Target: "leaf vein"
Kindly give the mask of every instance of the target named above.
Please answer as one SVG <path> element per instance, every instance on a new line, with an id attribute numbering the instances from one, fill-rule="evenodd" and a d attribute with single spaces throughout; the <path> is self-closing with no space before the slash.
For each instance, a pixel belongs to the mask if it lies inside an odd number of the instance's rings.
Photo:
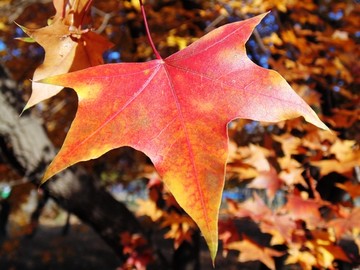
<path id="1" fill-rule="evenodd" d="M 207 226 L 207 230 L 210 231 L 209 224 L 209 218 L 207 213 L 205 209 L 206 209 L 206 204 L 204 200 L 204 194 L 200 186 L 200 182 L 198 176 L 198 172 L 196 166 L 194 165 L 195 163 L 194 151 L 193 151 L 189 137 L 189 133 L 187 129 L 185 124 L 185 120 L 181 107 L 181 105 L 177 96 L 174 85 L 171 79 L 171 77 L 166 67 L 166 65 L 164 65 L 164 67 L 166 74 L 170 86 L 171 92 L 174 98 L 177 109 L 181 120 L 181 124 L 183 128 L 185 134 L 187 146 L 189 150 L 190 157 L 192 166 L 196 180 L 196 188 L 200 197 L 200 202 L 202 210 L 204 214 L 205 220 Z"/>
<path id="2" fill-rule="evenodd" d="M 144 83 L 142 87 L 136 92 L 135 93 L 122 107 L 113 114 L 103 123 L 95 130 L 88 136 L 82 141 L 75 146 L 69 153 L 69 155 L 76 151 L 79 147 L 85 143 L 95 135 L 103 128 L 114 119 L 128 106 L 143 92 L 158 72 L 160 68 L 160 66 L 156 66 L 156 68 L 151 75 Z"/>

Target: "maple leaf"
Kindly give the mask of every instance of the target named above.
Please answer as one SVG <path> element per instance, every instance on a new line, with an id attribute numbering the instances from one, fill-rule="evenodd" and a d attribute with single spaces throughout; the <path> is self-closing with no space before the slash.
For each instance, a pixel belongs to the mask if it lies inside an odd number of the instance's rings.
<path id="1" fill-rule="evenodd" d="M 185 241 L 189 242 L 187 243 L 192 243 L 192 237 L 194 230 L 192 229 L 196 226 L 195 225 L 192 219 L 191 219 L 187 216 L 183 216 L 173 212 L 172 213 L 166 214 L 164 216 L 164 220 L 161 225 L 161 227 L 166 228 L 164 227 L 169 227 L 169 231 L 163 236 L 167 239 L 170 238 L 174 239 L 174 245 L 175 249 L 179 248 L 180 245 Z"/>
<path id="2" fill-rule="evenodd" d="M 321 128 L 327 129 L 311 108 L 294 92 L 288 84 L 277 72 L 259 67 L 246 56 L 245 44 L 255 27 L 266 14 L 263 14 L 247 20 L 226 25 L 209 33 L 188 47 L 164 59 L 159 58 L 145 63 L 126 63 L 102 65 L 71 73 L 45 79 L 41 82 L 69 87 L 75 90 L 79 99 L 78 111 L 60 151 L 48 168 L 43 179 L 45 181 L 55 174 L 78 162 L 96 158 L 112 149 L 124 146 L 130 146 L 145 153 L 151 160 L 165 183 L 180 205 L 197 223 L 207 242 L 214 260 L 218 244 L 218 216 L 224 182 L 225 166 L 228 153 L 227 123 L 236 118 L 244 118 L 272 122 L 302 116 L 308 121 Z"/>
<path id="3" fill-rule="evenodd" d="M 45 58 L 43 62 L 34 72 L 32 86 L 32 94 L 24 109 L 25 110 L 42 101 L 55 95 L 63 89 L 63 86 L 48 85 L 36 82 L 47 77 L 78 70 L 97 65 L 103 64 L 102 53 L 114 45 L 103 37 L 93 32 L 89 29 L 81 30 L 81 23 L 85 23 L 84 19 L 91 9 L 86 9 L 87 0 L 74 1 L 54 0 L 54 5 L 56 9 L 56 13 L 50 25 L 39 29 L 30 29 L 20 26 L 23 31 L 45 49 Z"/>
<path id="4" fill-rule="evenodd" d="M 269 269 L 275 269 L 275 263 L 273 257 L 278 257 L 283 255 L 283 253 L 267 247 L 264 247 L 255 242 L 248 238 L 243 237 L 244 239 L 240 241 L 236 241 L 227 245 L 228 249 L 236 250 L 240 251 L 238 259 L 241 262 L 254 261 L 258 260 L 265 264 Z"/>
<path id="5" fill-rule="evenodd" d="M 348 162 L 353 160 L 360 161 L 360 151 L 356 151 L 356 142 L 351 140 L 343 140 L 337 139 L 334 144 L 330 147 L 330 153 L 333 153 L 340 162 Z"/>

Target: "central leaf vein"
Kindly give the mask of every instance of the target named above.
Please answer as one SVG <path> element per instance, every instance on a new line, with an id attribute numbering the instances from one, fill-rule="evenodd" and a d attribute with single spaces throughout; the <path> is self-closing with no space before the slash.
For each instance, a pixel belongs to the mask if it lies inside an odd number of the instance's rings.
<path id="1" fill-rule="evenodd" d="M 196 188 L 200 198 L 201 207 L 204 215 L 206 224 L 207 226 L 207 230 L 210 231 L 210 229 L 208 225 L 209 223 L 209 218 L 206 209 L 206 204 L 204 200 L 204 194 L 200 186 L 199 175 L 198 171 L 195 165 L 195 161 L 194 152 L 191 145 L 189 133 L 186 126 L 185 122 L 186 122 L 177 94 L 175 90 L 175 87 L 172 80 L 170 75 L 167 69 L 166 64 L 163 64 L 164 68 L 167 78 L 171 91 L 173 97 L 176 105 L 177 110 L 181 120 L 181 124 L 183 128 L 185 135 L 187 146 L 189 150 L 189 152 L 191 163 L 196 179 Z"/>

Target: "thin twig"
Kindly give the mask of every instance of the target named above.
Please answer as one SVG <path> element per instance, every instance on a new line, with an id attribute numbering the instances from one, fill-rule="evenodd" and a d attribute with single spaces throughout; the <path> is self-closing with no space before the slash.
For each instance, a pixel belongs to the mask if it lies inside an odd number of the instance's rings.
<path id="1" fill-rule="evenodd" d="M 93 6 L 91 10 L 100 16 L 104 17 L 103 18 L 101 25 L 96 29 L 95 33 L 100 34 L 104 31 L 110 20 L 115 14 L 114 12 L 108 13 L 105 12 Z"/>
<path id="2" fill-rule="evenodd" d="M 216 28 L 217 25 L 222 21 L 228 17 L 222 14 L 220 14 L 216 19 L 215 17 L 215 21 L 214 19 L 205 29 L 204 32 L 206 32 L 206 33 L 211 31 Z"/>
<path id="3" fill-rule="evenodd" d="M 162 60 L 162 58 L 156 48 L 151 37 L 147 21 L 146 16 L 146 14 L 144 6 L 142 0 L 139 0 L 139 1 L 141 8 L 141 13 L 143 17 L 144 21 L 145 29 L 146 29 L 147 37 L 154 53 L 157 59 Z"/>

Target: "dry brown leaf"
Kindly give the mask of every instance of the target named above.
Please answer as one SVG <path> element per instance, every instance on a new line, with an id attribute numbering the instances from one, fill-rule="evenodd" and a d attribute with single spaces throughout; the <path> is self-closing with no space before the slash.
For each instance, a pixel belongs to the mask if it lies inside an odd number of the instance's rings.
<path id="1" fill-rule="evenodd" d="M 21 27 L 23 31 L 45 49 L 45 58 L 43 63 L 35 70 L 32 85 L 32 94 L 24 109 L 27 109 L 42 101 L 59 93 L 64 87 L 40 83 L 36 82 L 47 77 L 48 77 L 82 69 L 93 66 L 103 64 L 103 60 L 102 56 L 103 52 L 113 46 L 107 39 L 91 31 L 91 29 L 81 29 L 82 23 L 86 24 L 86 19 L 90 9 L 86 9 L 88 1 L 84 0 L 77 1 L 73 0 L 69 2 L 64 6 L 64 1 L 56 0 L 54 2 L 57 12 L 50 25 L 39 29 L 29 29 L 25 27 Z"/>

